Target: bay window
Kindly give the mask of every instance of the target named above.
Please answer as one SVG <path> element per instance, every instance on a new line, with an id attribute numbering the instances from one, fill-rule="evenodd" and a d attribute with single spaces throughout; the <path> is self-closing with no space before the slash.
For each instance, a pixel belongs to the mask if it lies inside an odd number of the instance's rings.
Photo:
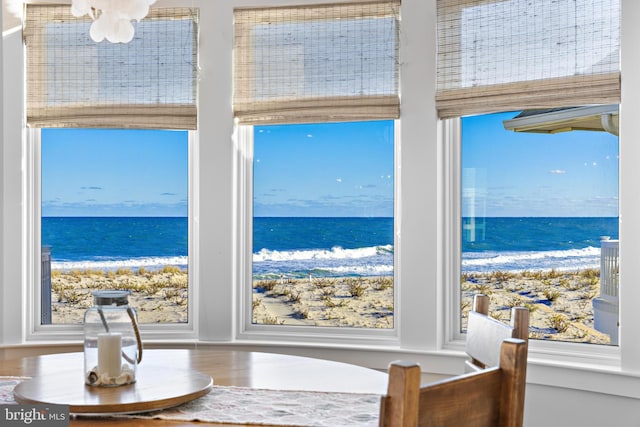
<path id="1" fill-rule="evenodd" d="M 633 55 L 624 55 L 624 102 L 608 89 L 620 90 L 619 72 L 609 70 L 588 78 L 579 73 L 572 77 L 586 79 L 569 89 L 552 86 L 547 91 L 525 85 L 526 90 L 509 92 L 504 80 L 484 89 L 486 98 L 465 98 L 460 104 L 474 109 L 447 106 L 453 101 L 451 88 L 440 87 L 436 100 L 434 59 L 436 55 L 433 29 L 437 19 L 444 26 L 456 13 L 438 17 L 437 9 L 449 2 L 405 0 L 397 7 L 403 14 L 399 36 L 398 76 L 403 76 L 402 113 L 388 114 L 386 99 L 376 104 L 381 114 L 367 118 L 340 114 L 338 122 L 353 120 L 394 120 L 394 178 L 394 330 L 390 331 L 398 348 L 372 351 L 382 340 L 369 340 L 370 347 L 358 348 L 353 337 L 309 335 L 307 329 L 292 332 L 274 325 L 253 325 L 251 314 L 251 278 L 253 199 L 253 143 L 247 144 L 262 127 L 293 124 L 303 105 L 291 103 L 288 118 L 271 124 L 258 121 L 229 107 L 233 94 L 232 57 L 234 8 L 281 8 L 280 0 L 227 2 L 195 1 L 202 11 L 199 31 L 206 49 L 202 49 L 203 68 L 198 71 L 198 132 L 190 132 L 191 139 L 204 142 L 190 144 L 190 190 L 196 194 L 189 198 L 194 214 L 190 223 L 195 251 L 189 251 L 190 279 L 196 283 L 191 296 L 200 312 L 194 313 L 198 331 L 173 335 L 255 348 L 282 350 L 355 360 L 384 370 L 388 357 L 400 356 L 420 360 L 426 371 L 449 375 L 458 365 L 454 357 L 463 344 L 460 291 L 461 281 L 461 233 L 481 233 L 482 220 L 462 225 L 462 219 L 473 216 L 462 210 L 462 181 L 476 180 L 476 200 L 482 199 L 482 172 L 471 174 L 460 166 L 461 119 L 479 115 L 544 108 L 620 105 L 620 209 L 619 242 L 623 260 L 636 258 L 638 245 L 635 195 L 637 144 L 633 144 L 635 129 L 637 62 Z M 40 321 L 37 314 L 24 312 L 27 304 L 38 306 L 34 266 L 41 258 L 27 243 L 41 241 L 29 224 L 31 212 L 23 211 L 24 202 L 32 199 L 33 188 L 20 181 L 24 177 L 21 162 L 26 159 L 25 169 L 36 170 L 32 145 L 15 143 L 21 140 L 22 108 L 13 110 L 9 103 L 25 98 L 20 85 L 5 84 L 4 204 L 3 343 L 15 344 L 43 338 L 32 326 Z M 531 340 L 532 367 L 528 380 L 538 386 L 546 385 L 630 396 L 637 395 L 637 380 L 623 373 L 636 370 L 640 344 L 633 337 L 638 323 L 633 308 L 637 290 L 623 285 L 634 281 L 637 270 L 629 261 L 621 263 L 620 340 L 618 347 Z M 5 81 L 23 81 L 20 34 L 4 36 Z M 621 0 L 625 7 L 623 41 L 626 52 L 633 52 L 638 11 L 635 2 Z M 554 19 L 579 13 L 583 24 L 591 14 L 599 22 L 614 9 L 609 4 L 582 14 L 583 2 L 571 3 L 570 10 L 544 15 Z M 294 60 L 271 66 L 274 72 L 262 81 L 282 86 L 277 77 L 285 69 L 301 69 L 305 61 Z M 511 2 L 459 2 L 459 7 L 480 15 L 490 8 L 515 4 Z M 578 98 L 547 105 L 545 99 L 572 92 Z M 310 115 L 301 124 L 331 122 L 324 115 L 317 119 Z M 463 97 L 482 84 L 465 83 Z M 531 42 L 511 51 L 532 53 Z M 532 106 L 518 102 L 541 93 Z M 57 331 L 55 339 L 74 339 L 78 337 Z M 464 62 L 470 64 L 487 54 L 466 56 Z M 29 319 L 22 328 L 14 328 L 16 319 Z M 298 78 L 292 88 L 303 87 L 307 78 Z M 232 142 L 233 116 L 237 118 L 236 137 Z M 567 178 L 557 167 L 556 173 L 547 178 Z M 300 5 L 313 6 L 322 2 L 301 0 Z M 547 2 L 518 2 L 541 6 Z M 476 73 L 481 75 L 485 65 L 478 65 Z M 277 47 L 262 52 L 284 52 Z M 260 343 L 243 338 L 264 338 Z M 550 84 L 565 78 L 556 75 Z M 15 65 L 6 58 L 19 58 Z M 31 264 L 22 260 L 31 255 Z M 305 343 L 291 345 L 296 339 Z"/>

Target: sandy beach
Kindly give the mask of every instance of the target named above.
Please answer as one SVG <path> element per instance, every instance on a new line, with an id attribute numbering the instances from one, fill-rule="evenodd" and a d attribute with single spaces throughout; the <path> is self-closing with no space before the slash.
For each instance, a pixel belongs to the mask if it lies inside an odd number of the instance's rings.
<path id="1" fill-rule="evenodd" d="M 108 289 L 130 290 L 131 294 L 129 298 L 129 304 L 136 309 L 139 323 L 158 323 L 162 322 L 175 323 L 187 322 L 188 296 L 188 272 L 177 267 L 167 267 L 156 271 L 121 269 L 114 271 L 90 270 L 75 270 L 67 272 L 52 271 L 52 323 L 82 323 L 85 310 L 93 305 L 93 298 L 90 291 Z"/>
<path id="2" fill-rule="evenodd" d="M 259 324 L 274 324 L 320 326 L 338 326 L 372 328 L 393 328 L 394 315 L 393 300 L 393 277 L 343 277 L 336 278 L 285 279 L 279 280 L 262 280 L 253 282 L 253 322 Z"/>
<path id="3" fill-rule="evenodd" d="M 564 341 L 609 344 L 609 337 L 593 329 L 593 310 L 592 301 L 599 293 L 599 270 L 584 270 L 572 272 L 533 272 L 511 273 L 499 272 L 464 275 L 461 279 L 463 320 L 462 325 L 464 330 L 466 316 L 475 293 L 484 293 L 490 296 L 491 316 L 505 322 L 509 321 L 511 306 L 524 306 L 530 310 L 531 338 Z M 292 279 L 258 280 L 253 283 L 253 323 L 260 324 L 372 328 L 394 328 L 393 277 L 360 277 L 314 278 Z M 161 322 L 178 323 L 187 321 L 188 273 L 175 267 L 166 267 L 157 271 L 123 269 L 116 271 L 89 271 L 52 272 L 52 317 L 54 323 L 81 323 L 84 311 L 92 305 L 91 291 L 99 289 L 126 289 L 131 291 L 130 305 L 136 308 L 140 323 L 156 323 Z"/>
<path id="4" fill-rule="evenodd" d="M 466 275 L 462 277 L 462 305 L 463 315 L 462 328 L 466 327 L 466 314 L 470 308 L 474 293 L 484 293 L 490 296 L 491 317 L 509 323 L 511 307 L 524 306 L 530 310 L 531 338 L 578 342 L 609 344 L 609 337 L 593 329 L 593 314 L 592 299 L 599 294 L 599 273 L 596 269 L 572 272 L 538 272 L 508 273 L 498 272 L 483 274 Z M 366 278 L 328 278 L 269 280 L 254 282 L 253 307 L 253 322 L 260 324 L 271 324 L 392 328 L 394 319 L 393 300 L 393 277 L 370 277 Z"/>
<path id="5" fill-rule="evenodd" d="M 471 274 L 462 276 L 462 311 L 466 314 L 471 306 L 474 293 L 482 293 L 490 296 L 490 316 L 505 322 L 509 321 L 511 308 L 515 306 L 524 306 L 530 311 L 530 338 L 562 341 L 610 344 L 609 336 L 594 329 L 593 305 L 592 300 L 599 295 L 599 270 L 588 269 L 583 271 L 565 272 L 556 271 L 511 273 L 499 272 L 484 274 Z M 463 327 L 466 315 L 463 315 Z"/>

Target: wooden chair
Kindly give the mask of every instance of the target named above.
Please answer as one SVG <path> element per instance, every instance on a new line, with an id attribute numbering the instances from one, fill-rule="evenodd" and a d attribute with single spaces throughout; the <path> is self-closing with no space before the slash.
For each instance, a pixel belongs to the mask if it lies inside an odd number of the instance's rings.
<path id="1" fill-rule="evenodd" d="M 489 296 L 478 294 L 474 296 L 473 306 L 468 315 L 466 346 L 465 350 L 469 358 L 465 363 L 465 372 L 472 372 L 498 365 L 501 351 L 500 343 L 507 338 L 517 338 L 528 342 L 529 328 L 529 310 L 524 307 L 513 307 L 511 311 L 511 317 L 509 325 L 489 317 Z"/>
<path id="2" fill-rule="evenodd" d="M 509 338 L 502 343 L 499 366 L 465 374 L 420 387 L 421 370 L 418 364 L 399 362 L 391 363 L 389 370 L 389 382 L 387 394 L 381 398 L 380 417 L 380 427 L 518 427 L 523 425 L 525 388 L 527 357 L 527 342 L 519 339 Z"/>
<path id="3" fill-rule="evenodd" d="M 526 308 L 518 307 L 512 309 L 510 326 L 488 316 L 489 298 L 483 295 L 476 295 L 473 308 L 469 313 L 466 348 L 469 359 L 465 363 L 465 369 L 468 373 L 421 387 L 421 370 L 418 364 L 400 361 L 392 363 L 389 368 L 389 382 L 387 394 L 381 398 L 380 427 L 417 427 L 454 426 L 477 427 L 520 427 L 523 423 L 528 345 L 529 313 Z"/>

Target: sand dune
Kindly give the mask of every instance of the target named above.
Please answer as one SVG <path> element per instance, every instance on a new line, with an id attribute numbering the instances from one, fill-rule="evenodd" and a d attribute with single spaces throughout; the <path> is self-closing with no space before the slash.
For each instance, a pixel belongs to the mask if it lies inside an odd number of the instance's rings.
<path id="1" fill-rule="evenodd" d="M 592 300 L 599 294 L 599 274 L 597 270 L 571 272 L 524 272 L 516 274 L 499 272 L 462 276 L 461 282 L 462 330 L 466 324 L 466 315 L 475 292 L 489 295 L 492 316 L 505 322 L 509 321 L 511 306 L 526 306 L 531 314 L 531 338 L 577 342 L 609 344 L 609 337 L 594 329 Z M 369 328 L 394 328 L 394 282 L 392 277 L 341 277 L 330 278 L 260 280 L 253 283 L 253 301 L 252 320 L 255 324 Z M 131 291 L 130 303 L 137 311 L 140 323 L 178 323 L 187 321 L 188 273 L 172 267 L 159 271 L 125 271 L 113 272 L 91 271 L 57 272 L 52 273 L 52 295 L 53 323 L 81 323 L 85 309 L 92 305 L 91 291 L 98 289 L 127 289 Z"/>

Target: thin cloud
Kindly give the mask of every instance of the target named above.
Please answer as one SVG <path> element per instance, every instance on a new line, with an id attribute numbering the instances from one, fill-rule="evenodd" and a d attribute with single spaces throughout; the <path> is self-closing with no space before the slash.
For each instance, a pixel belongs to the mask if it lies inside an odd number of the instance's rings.
<path id="1" fill-rule="evenodd" d="M 94 186 L 82 186 L 84 187 L 79 187 L 83 190 L 103 190 L 103 188 L 102 187 Z"/>
<path id="2" fill-rule="evenodd" d="M 551 174 L 556 174 L 560 175 L 562 174 L 566 174 L 566 170 L 556 169 L 548 171 Z"/>

